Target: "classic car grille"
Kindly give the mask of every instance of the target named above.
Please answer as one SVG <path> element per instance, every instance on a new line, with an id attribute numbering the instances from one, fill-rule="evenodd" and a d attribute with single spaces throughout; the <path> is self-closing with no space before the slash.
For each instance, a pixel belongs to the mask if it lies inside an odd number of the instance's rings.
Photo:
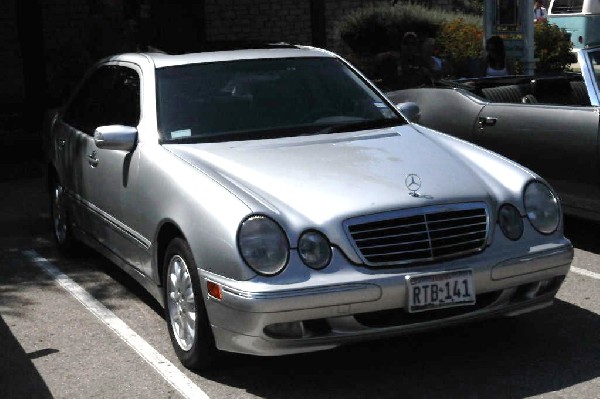
<path id="1" fill-rule="evenodd" d="M 487 209 L 483 203 L 461 204 L 451 206 L 422 208 L 417 210 L 393 212 L 370 218 L 366 217 L 351 220 L 346 223 L 346 228 L 356 248 L 367 265 L 376 266 L 432 261 L 442 258 L 449 258 L 463 255 L 482 250 L 485 245 L 488 231 L 488 220 Z"/>
<path id="2" fill-rule="evenodd" d="M 553 5 L 552 12 L 554 14 L 564 14 L 577 13 L 581 13 L 583 9 L 583 5 L 584 1 L 582 0 L 556 0 Z"/>

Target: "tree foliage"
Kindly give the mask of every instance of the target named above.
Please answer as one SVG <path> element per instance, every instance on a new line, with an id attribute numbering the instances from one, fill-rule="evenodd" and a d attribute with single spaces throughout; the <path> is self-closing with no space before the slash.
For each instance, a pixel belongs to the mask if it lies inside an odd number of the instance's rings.
<path id="1" fill-rule="evenodd" d="M 539 22 L 535 24 L 534 32 L 535 48 L 534 56 L 537 60 L 536 67 L 536 73 L 552 73 L 570 70 L 570 64 L 574 62 L 574 57 L 572 51 L 573 46 L 565 30 L 560 28 L 556 25 L 546 22 Z"/>

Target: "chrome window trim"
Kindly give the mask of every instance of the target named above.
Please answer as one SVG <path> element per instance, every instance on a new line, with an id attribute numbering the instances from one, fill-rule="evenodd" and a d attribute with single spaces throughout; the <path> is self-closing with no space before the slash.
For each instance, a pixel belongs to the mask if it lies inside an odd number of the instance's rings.
<path id="1" fill-rule="evenodd" d="M 577 56 L 578 60 L 581 70 L 582 75 L 586 84 L 587 92 L 592 106 L 600 106 L 600 100 L 598 94 L 599 90 L 595 75 L 591 61 L 589 58 L 590 53 L 596 52 L 600 51 L 599 49 L 590 49 L 588 50 L 579 50 Z"/>

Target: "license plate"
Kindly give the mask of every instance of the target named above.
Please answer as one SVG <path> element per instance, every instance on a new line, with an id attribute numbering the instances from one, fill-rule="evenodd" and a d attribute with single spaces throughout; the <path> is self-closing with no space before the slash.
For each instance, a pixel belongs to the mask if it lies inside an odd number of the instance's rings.
<path id="1" fill-rule="evenodd" d="M 425 274 L 419 274 L 406 277 L 408 292 L 408 301 L 409 305 L 408 310 L 410 313 L 456 306 L 472 305 L 475 304 L 475 293 L 473 283 L 472 270 L 460 270 L 459 271 Z"/>

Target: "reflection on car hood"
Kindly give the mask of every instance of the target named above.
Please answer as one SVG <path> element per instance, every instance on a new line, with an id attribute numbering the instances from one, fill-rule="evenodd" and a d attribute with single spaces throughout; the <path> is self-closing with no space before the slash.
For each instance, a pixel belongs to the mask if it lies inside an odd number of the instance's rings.
<path id="1" fill-rule="evenodd" d="M 487 200 L 490 192 L 477 174 L 460 159 L 407 124 L 397 127 L 357 132 L 251 141 L 203 144 L 165 145 L 167 149 L 197 167 L 233 186 L 242 199 L 249 194 L 271 208 L 286 215 L 299 214 L 320 226 L 334 219 L 401 208 L 433 205 L 443 203 Z M 421 180 L 420 197 L 411 196 L 406 184 L 406 177 L 415 173 Z"/>

